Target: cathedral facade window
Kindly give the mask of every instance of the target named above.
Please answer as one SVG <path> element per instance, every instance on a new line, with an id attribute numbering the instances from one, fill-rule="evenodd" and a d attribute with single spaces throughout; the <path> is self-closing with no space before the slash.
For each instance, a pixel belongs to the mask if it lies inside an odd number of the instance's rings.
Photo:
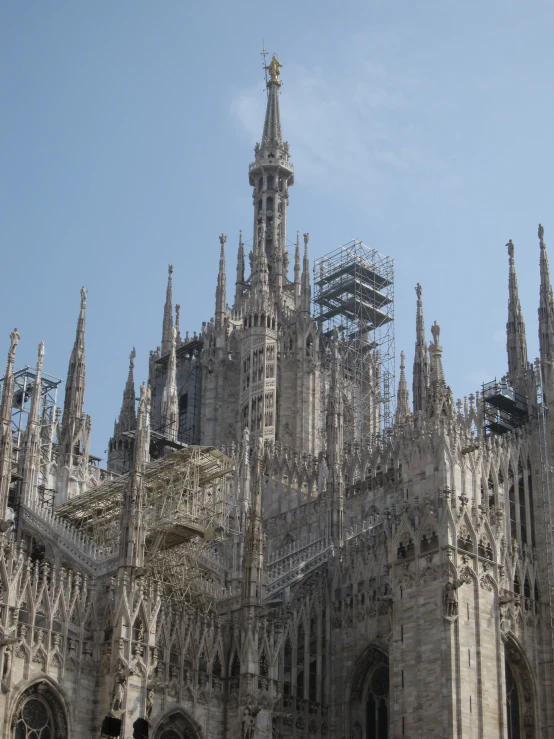
<path id="1" fill-rule="evenodd" d="M 14 735 L 15 739 L 53 739 L 54 735 L 53 731 L 53 719 L 51 710 L 47 703 L 37 697 L 31 697 L 23 704 L 18 718 Z"/>

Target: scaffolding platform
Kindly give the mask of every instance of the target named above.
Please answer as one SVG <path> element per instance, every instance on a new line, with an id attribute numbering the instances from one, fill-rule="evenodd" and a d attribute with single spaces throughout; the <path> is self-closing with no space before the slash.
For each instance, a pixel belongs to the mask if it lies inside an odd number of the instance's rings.
<path id="1" fill-rule="evenodd" d="M 231 501 L 218 500 L 217 492 L 211 489 L 216 482 L 232 473 L 235 465 L 231 459 L 215 448 L 188 446 L 167 456 L 149 463 L 146 469 L 144 482 L 145 492 L 143 511 L 147 545 L 157 539 L 157 547 L 168 549 L 198 536 L 203 536 L 206 529 L 227 528 L 225 503 L 232 505 Z M 92 490 L 82 494 L 55 508 L 55 512 L 102 546 L 116 546 L 119 539 L 119 520 L 125 490 L 128 483 L 129 472 Z"/>
<path id="2" fill-rule="evenodd" d="M 483 384 L 482 396 L 484 407 L 485 430 L 500 435 L 510 432 L 526 423 L 529 417 L 527 398 L 518 392 L 504 380 L 499 381 L 495 380 Z"/>

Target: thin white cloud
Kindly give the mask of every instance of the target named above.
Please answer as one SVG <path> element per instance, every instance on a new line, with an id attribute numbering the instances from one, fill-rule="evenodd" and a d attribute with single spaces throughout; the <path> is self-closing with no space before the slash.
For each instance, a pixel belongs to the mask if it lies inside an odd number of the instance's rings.
<path id="1" fill-rule="evenodd" d="M 397 187 L 404 187 L 407 179 L 418 180 L 423 176 L 435 179 L 441 166 L 422 130 L 414 124 L 415 116 L 411 113 L 421 105 L 422 82 L 415 76 L 392 73 L 380 64 L 363 60 L 358 62 L 355 76 L 330 75 L 319 66 L 311 68 L 288 66 L 281 98 L 283 136 L 291 142 L 291 156 L 304 182 L 325 189 L 345 183 L 350 194 L 356 193 L 363 200 L 387 197 Z M 258 84 L 238 92 L 232 102 L 231 112 L 245 130 L 253 144 L 260 138 L 265 107 L 265 95 Z M 449 176 L 445 165 L 443 177 Z"/>

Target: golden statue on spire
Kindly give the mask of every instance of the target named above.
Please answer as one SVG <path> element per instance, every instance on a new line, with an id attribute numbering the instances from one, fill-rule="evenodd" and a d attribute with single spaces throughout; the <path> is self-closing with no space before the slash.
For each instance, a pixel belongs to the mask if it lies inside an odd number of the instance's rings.
<path id="1" fill-rule="evenodd" d="M 280 70 L 282 66 L 278 59 L 276 55 L 274 54 L 269 65 L 265 69 L 269 72 L 270 78 L 270 82 L 275 82 L 279 87 L 282 83 L 279 78 Z"/>

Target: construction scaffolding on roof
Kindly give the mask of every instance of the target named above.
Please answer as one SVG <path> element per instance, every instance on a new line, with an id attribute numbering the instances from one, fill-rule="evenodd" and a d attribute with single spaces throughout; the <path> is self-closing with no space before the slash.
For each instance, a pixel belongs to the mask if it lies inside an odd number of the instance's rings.
<path id="1" fill-rule="evenodd" d="M 148 575 L 160 582 L 166 595 L 177 601 L 217 598 L 225 583 L 225 571 L 217 551 L 217 543 L 239 533 L 239 518 L 232 481 L 234 461 L 213 447 L 189 446 L 149 463 L 144 476 L 144 498 L 142 508 L 145 536 L 145 568 Z M 56 513 L 108 551 L 117 552 L 119 546 L 121 509 L 130 474 L 125 474 L 90 491 L 56 508 Z"/>
<path id="2" fill-rule="evenodd" d="M 26 366 L 14 372 L 14 388 L 12 404 L 12 429 L 15 457 L 17 459 L 26 427 L 31 403 L 31 398 L 36 381 L 36 369 Z M 55 413 L 57 398 L 57 389 L 63 380 L 42 372 L 41 380 L 40 407 L 41 431 L 41 461 L 44 466 L 52 462 L 52 450 L 55 421 Z M 1 388 L 5 378 L 0 378 L 0 386 Z"/>
<path id="3" fill-rule="evenodd" d="M 355 239 L 330 253 L 316 260 L 314 264 L 314 317 L 320 323 L 323 335 L 339 342 L 338 351 L 342 365 L 344 386 L 352 407 L 352 435 L 359 443 L 367 443 L 381 435 L 392 425 L 394 418 L 395 388 L 394 282 L 394 260 L 365 245 L 362 241 Z"/>

